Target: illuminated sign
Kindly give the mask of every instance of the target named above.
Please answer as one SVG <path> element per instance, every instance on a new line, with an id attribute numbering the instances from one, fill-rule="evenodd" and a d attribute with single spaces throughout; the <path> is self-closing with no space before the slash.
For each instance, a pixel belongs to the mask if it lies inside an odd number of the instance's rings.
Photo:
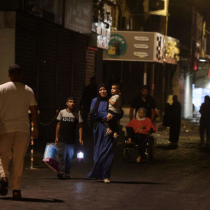
<path id="1" fill-rule="evenodd" d="M 114 30 L 111 34 L 108 50 L 104 51 L 103 60 L 111 60 L 132 61 L 149 62 L 166 63 L 177 64 L 178 57 L 179 53 L 179 41 L 173 38 L 165 36 L 159 33 L 153 32 L 147 32 L 125 31 L 120 31 L 114 32 Z"/>

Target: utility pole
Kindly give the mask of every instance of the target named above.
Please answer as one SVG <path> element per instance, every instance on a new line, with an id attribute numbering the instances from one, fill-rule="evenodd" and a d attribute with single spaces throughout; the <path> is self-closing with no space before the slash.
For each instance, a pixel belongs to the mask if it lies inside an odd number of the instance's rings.
<path id="1" fill-rule="evenodd" d="M 165 99 L 166 101 L 165 96 L 165 87 L 166 71 L 166 64 L 164 60 L 163 63 L 163 78 L 162 82 L 163 80 L 162 87 L 162 109 L 164 109 L 165 103 Z M 166 23 L 165 28 L 165 36 L 167 36 L 168 32 L 168 22 L 169 12 L 168 14 L 169 8 L 169 0 L 165 0 L 166 2 L 166 21 L 165 25 Z"/>
<path id="2" fill-rule="evenodd" d="M 145 62 L 144 65 L 144 73 L 143 84 L 146 85 L 147 85 L 147 62 Z"/>
<path id="3" fill-rule="evenodd" d="M 168 21 L 169 15 L 168 10 L 169 12 L 169 0 L 166 0 L 166 24 L 165 29 L 165 33 L 166 37 L 168 33 Z"/>
<path id="4" fill-rule="evenodd" d="M 155 63 L 153 63 L 155 62 L 151 63 L 151 88 L 150 95 L 154 97 L 154 77 L 155 67 Z"/>

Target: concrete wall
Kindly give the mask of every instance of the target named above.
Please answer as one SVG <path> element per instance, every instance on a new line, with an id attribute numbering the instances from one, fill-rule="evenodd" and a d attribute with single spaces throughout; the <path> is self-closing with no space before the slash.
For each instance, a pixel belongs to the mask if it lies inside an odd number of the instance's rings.
<path id="1" fill-rule="evenodd" d="M 9 65 L 14 63 L 15 61 L 15 13 L 13 12 L 0 12 L 0 84 L 2 84 L 9 81 L 8 74 L 8 67 Z"/>
<path id="2" fill-rule="evenodd" d="M 185 94 L 184 109 L 184 118 L 192 118 L 192 75 L 191 77 L 188 73 L 185 78 Z"/>

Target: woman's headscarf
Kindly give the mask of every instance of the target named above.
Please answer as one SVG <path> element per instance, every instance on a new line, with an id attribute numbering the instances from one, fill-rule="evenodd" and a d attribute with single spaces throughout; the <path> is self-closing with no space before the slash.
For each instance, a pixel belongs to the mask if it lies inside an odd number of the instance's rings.
<path id="1" fill-rule="evenodd" d="M 138 115 L 138 113 L 142 110 L 144 113 L 146 117 L 146 109 L 142 107 L 140 108 L 139 108 L 136 115 L 136 119 L 140 121 L 145 120 L 147 118 L 145 117 L 140 119 Z"/>
<path id="2" fill-rule="evenodd" d="M 98 85 L 97 90 L 97 100 L 94 107 L 91 112 L 91 114 L 97 113 L 98 111 L 99 103 L 102 101 L 108 101 L 108 88 L 106 84 L 101 83 L 101 84 Z M 107 96 L 106 97 L 102 97 L 99 93 L 99 90 L 102 86 L 103 87 L 107 90 Z"/>

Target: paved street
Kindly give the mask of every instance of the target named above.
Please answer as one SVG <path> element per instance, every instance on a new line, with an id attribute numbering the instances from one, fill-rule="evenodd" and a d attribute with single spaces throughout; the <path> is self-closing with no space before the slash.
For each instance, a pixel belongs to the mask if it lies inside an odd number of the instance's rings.
<path id="1" fill-rule="evenodd" d="M 141 209 L 145 210 L 149 209 L 171 209 L 187 209 L 191 210 L 196 209 L 209 209 L 210 205 L 210 166 L 210 149 L 200 147 L 198 133 L 197 131 L 191 131 L 188 133 L 182 133 L 180 139 L 179 147 L 175 149 L 168 148 L 167 144 L 168 135 L 163 131 L 156 136 L 157 140 L 155 151 L 155 159 L 153 163 L 147 163 L 137 164 L 134 162 L 136 153 L 134 152 L 129 163 L 124 163 L 122 157 L 123 141 L 118 143 L 110 184 L 106 184 L 100 181 L 86 179 L 87 173 L 91 170 L 92 164 L 92 154 L 91 139 L 88 140 L 86 148 L 86 158 L 83 163 L 74 161 L 72 168 L 71 180 L 58 180 L 53 172 L 41 163 L 42 155 L 41 151 L 35 153 L 35 167 L 39 170 L 27 170 L 30 166 L 30 153 L 27 153 L 22 188 L 23 201 L 13 201 L 11 198 L 12 194 L 11 189 L 6 197 L 0 197 L 0 209 L 70 209 L 74 210 L 81 209 L 93 210 L 102 209 Z"/>

